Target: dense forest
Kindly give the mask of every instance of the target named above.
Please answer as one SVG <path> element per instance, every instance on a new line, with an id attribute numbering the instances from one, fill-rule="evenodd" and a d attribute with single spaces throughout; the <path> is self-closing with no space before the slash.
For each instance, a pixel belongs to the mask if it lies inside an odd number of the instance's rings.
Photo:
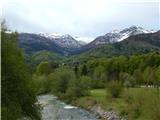
<path id="1" fill-rule="evenodd" d="M 87 90 L 89 88 L 105 88 L 108 82 L 115 81 L 121 82 L 125 87 L 139 87 L 144 85 L 147 86 L 153 86 L 158 88 L 160 81 L 159 82 L 160 68 L 160 55 L 159 51 L 154 53 L 150 53 L 142 55 L 135 55 L 128 57 L 122 56 L 110 58 L 96 59 L 91 60 L 80 64 L 76 61 L 76 63 L 70 64 L 60 64 L 52 62 L 42 62 L 38 65 L 34 74 L 33 75 L 33 80 L 38 80 L 37 77 L 39 78 L 39 81 L 35 81 L 38 82 L 43 85 L 46 83 L 46 88 L 42 88 L 39 86 L 41 88 L 39 92 L 43 92 L 56 91 L 62 93 L 59 95 L 67 94 L 67 89 L 71 83 L 73 88 L 74 84 L 76 87 L 76 82 L 78 83 L 77 85 L 80 85 L 82 89 L 83 84 L 84 83 L 84 90 Z M 54 88 L 47 86 L 47 85 L 51 85 L 51 87 L 53 83 Z M 81 82 L 82 84 L 81 86 L 80 84 Z M 83 93 L 78 93 L 80 94 L 84 93 L 82 92 Z"/>

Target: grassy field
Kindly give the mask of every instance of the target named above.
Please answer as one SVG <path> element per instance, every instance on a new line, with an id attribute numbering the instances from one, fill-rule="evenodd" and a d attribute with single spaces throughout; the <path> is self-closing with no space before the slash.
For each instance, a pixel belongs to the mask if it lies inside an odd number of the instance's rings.
<path id="1" fill-rule="evenodd" d="M 155 88 L 131 88 L 127 89 L 126 87 L 119 98 L 112 98 L 110 94 L 108 93 L 106 89 L 97 89 L 91 90 L 91 96 L 87 97 L 83 97 L 79 99 L 77 103 L 81 106 L 85 108 L 88 108 L 93 105 L 96 104 L 100 105 L 103 109 L 108 110 L 113 110 L 119 113 L 120 115 L 125 117 L 129 119 L 130 120 L 159 120 L 160 116 L 160 91 L 159 94 Z"/>

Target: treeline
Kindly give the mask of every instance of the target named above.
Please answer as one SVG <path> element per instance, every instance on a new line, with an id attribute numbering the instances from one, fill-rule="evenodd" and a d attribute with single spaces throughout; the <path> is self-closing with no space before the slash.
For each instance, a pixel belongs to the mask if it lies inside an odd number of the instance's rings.
<path id="1" fill-rule="evenodd" d="M 135 55 L 128 57 L 123 56 L 115 57 L 108 59 L 101 59 L 89 61 L 84 65 L 80 66 L 80 67 L 88 69 L 86 70 L 86 75 L 90 76 L 92 80 L 93 86 L 91 87 L 96 88 L 104 88 L 108 81 L 115 80 L 121 81 L 121 82 L 128 87 L 134 87 L 144 85 L 152 85 L 159 86 L 160 84 L 160 53 L 156 52 L 153 52 L 155 53 L 151 53 L 142 55 Z"/>
<path id="2" fill-rule="evenodd" d="M 35 86 L 35 90 L 38 94 L 50 92 L 60 97 L 61 98 L 66 99 L 68 102 L 73 101 L 79 97 L 89 95 L 89 90 L 95 88 L 104 88 L 112 86 L 118 91 L 112 91 L 115 92 L 120 91 L 120 87 L 122 86 L 129 87 L 139 87 L 144 85 L 145 86 L 151 85 L 157 87 L 157 89 L 160 84 L 160 54 L 158 53 L 148 53 L 150 54 L 140 55 L 135 55 L 128 57 L 122 56 L 118 57 L 90 60 L 92 61 L 87 61 L 86 63 L 80 64 L 77 62 L 71 65 L 63 64 L 59 64 L 52 62 L 44 62 L 40 63 L 37 67 L 34 76 L 33 74 L 33 78 Z M 112 83 L 111 81 L 116 81 Z"/>
<path id="3" fill-rule="evenodd" d="M 1 87 L 1 115 L 1 119 L 6 120 L 14 120 L 24 118 L 28 118 L 36 120 L 40 120 L 39 108 L 38 107 L 35 103 L 37 102 L 36 97 L 36 96 L 33 91 L 32 84 L 31 75 L 27 66 L 25 62 L 24 55 L 22 51 L 18 46 L 18 35 L 15 31 L 15 33 L 7 33 L 6 28 L 4 23 L 2 24 L 1 37 Z"/>

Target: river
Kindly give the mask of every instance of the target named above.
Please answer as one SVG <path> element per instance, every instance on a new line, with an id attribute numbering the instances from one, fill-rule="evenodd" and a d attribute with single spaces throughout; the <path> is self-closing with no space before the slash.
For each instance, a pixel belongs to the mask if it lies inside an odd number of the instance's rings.
<path id="1" fill-rule="evenodd" d="M 41 108 L 42 120 L 97 120 L 94 116 L 87 111 L 85 110 L 74 106 L 68 105 L 65 103 L 57 99 L 57 97 L 50 94 L 45 94 L 47 95 L 42 95 L 38 96 L 38 100 L 41 105 L 42 109 Z"/>

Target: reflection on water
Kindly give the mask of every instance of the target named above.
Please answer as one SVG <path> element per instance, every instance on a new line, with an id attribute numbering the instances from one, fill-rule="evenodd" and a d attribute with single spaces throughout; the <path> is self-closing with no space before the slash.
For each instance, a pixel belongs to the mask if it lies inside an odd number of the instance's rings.
<path id="1" fill-rule="evenodd" d="M 42 115 L 42 120 L 98 120 L 95 118 L 87 111 L 74 106 L 68 105 L 63 102 L 59 100 L 56 99 L 58 98 L 50 94 L 46 94 L 48 95 L 44 95 L 38 96 L 38 100 L 42 107 L 41 113 Z"/>

